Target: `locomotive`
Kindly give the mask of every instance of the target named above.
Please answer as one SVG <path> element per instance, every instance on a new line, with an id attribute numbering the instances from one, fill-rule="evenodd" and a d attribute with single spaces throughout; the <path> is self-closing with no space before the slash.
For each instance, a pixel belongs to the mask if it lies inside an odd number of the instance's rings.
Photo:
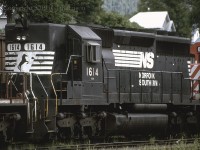
<path id="1" fill-rule="evenodd" d="M 26 26 L 17 24 L 7 24 L 5 30 L 5 57 L 1 57 L 2 66 L 0 73 L 0 130 L 1 140 L 5 141 L 10 140 L 17 140 L 23 137 L 40 140 L 46 137 L 50 138 L 56 136 L 62 139 L 78 139 L 98 137 L 104 137 L 112 135 L 122 135 L 126 136 L 137 135 L 147 135 L 153 133 L 164 133 L 173 134 L 184 131 L 197 133 L 200 119 L 200 114 L 199 99 L 195 99 L 192 91 L 191 84 L 193 80 L 190 76 L 190 68 L 188 63 L 191 59 L 190 48 L 190 39 L 174 35 L 170 33 L 158 31 L 137 31 L 117 28 L 115 29 L 99 26 L 79 25 L 66 25 L 47 23 L 31 23 Z"/>

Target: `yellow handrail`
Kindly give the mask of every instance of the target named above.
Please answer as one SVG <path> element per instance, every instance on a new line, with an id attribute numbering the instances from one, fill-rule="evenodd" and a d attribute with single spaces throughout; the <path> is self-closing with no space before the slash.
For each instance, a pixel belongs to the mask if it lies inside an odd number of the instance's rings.
<path id="1" fill-rule="evenodd" d="M 56 91 L 55 87 L 53 83 L 53 76 L 56 75 L 67 75 L 67 73 L 55 73 L 51 74 L 51 82 L 53 89 L 56 99 L 56 115 L 58 111 L 58 100 Z"/>

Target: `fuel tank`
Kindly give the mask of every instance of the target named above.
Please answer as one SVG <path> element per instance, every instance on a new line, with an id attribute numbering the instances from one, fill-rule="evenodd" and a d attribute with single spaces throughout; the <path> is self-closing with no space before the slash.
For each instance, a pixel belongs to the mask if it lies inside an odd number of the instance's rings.
<path id="1" fill-rule="evenodd" d="M 119 114 L 111 113 L 113 114 L 108 114 L 108 116 L 106 118 L 106 122 L 105 126 L 106 130 L 106 134 L 119 134 L 123 135 L 132 134 L 148 134 L 158 132 L 156 133 L 160 132 L 159 133 L 166 130 L 168 123 L 168 115 L 164 114 L 123 114 Z"/>
<path id="2" fill-rule="evenodd" d="M 156 113 L 161 112 L 165 112 L 167 109 L 167 104 L 135 104 L 133 107 L 134 111 L 137 112 L 143 112 L 147 113 L 147 112 L 152 113 L 155 112 L 153 113 L 158 112 Z"/>

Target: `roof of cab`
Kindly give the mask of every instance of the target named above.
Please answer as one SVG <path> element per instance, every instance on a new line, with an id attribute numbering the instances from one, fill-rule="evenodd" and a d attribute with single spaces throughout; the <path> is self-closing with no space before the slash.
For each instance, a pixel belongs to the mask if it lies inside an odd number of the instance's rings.
<path id="1" fill-rule="evenodd" d="M 75 25 L 69 25 L 69 27 L 79 35 L 82 39 L 97 40 L 101 40 L 101 38 L 94 32 L 88 27 Z"/>

